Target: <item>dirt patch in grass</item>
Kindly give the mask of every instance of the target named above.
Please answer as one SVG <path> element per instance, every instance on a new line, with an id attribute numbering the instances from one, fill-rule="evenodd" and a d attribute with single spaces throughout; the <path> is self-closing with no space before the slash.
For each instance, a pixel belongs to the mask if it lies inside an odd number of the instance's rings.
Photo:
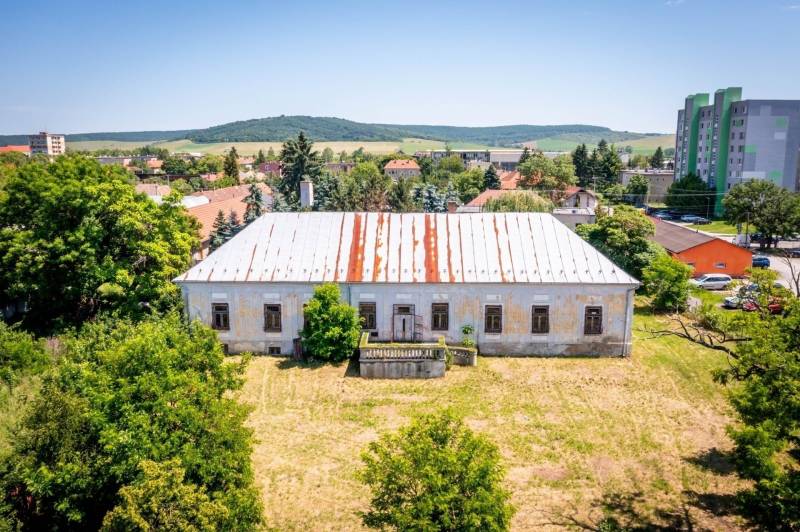
<path id="1" fill-rule="evenodd" d="M 280 358 L 255 358 L 240 399 L 254 407 L 249 422 L 259 440 L 253 459 L 269 526 L 284 530 L 360 530 L 358 511 L 366 509 L 370 494 L 356 478 L 362 452 L 379 434 L 407 423 L 412 416 L 448 406 L 463 416 L 472 429 L 485 434 L 499 446 L 507 471 L 506 484 L 518 509 L 512 524 L 515 530 L 550 529 L 596 525 L 603 517 L 612 516 L 622 524 L 682 527 L 697 530 L 726 530 L 742 526 L 725 504 L 743 484 L 723 466 L 731 444 L 724 429 L 731 420 L 723 389 L 711 381 L 711 370 L 726 363 L 721 356 L 674 338 L 650 339 L 643 329 L 657 324 L 655 317 L 636 315 L 634 354 L 628 359 L 481 358 L 477 367 L 454 367 L 444 379 L 421 381 L 366 380 L 345 375 L 346 366 L 305 367 L 282 364 Z"/>

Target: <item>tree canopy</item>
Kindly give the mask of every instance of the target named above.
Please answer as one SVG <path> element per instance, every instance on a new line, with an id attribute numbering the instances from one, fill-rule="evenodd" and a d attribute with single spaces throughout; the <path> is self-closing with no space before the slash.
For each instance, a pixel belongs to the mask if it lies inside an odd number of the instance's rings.
<path id="1" fill-rule="evenodd" d="M 104 309 L 126 315 L 137 316 L 171 307 L 178 300 L 179 290 L 171 280 L 190 266 L 192 250 L 199 245 L 197 222 L 186 214 L 177 197 L 168 197 L 159 206 L 144 195 L 136 193 L 129 176 L 122 168 L 114 165 L 103 166 L 84 156 L 62 156 L 52 164 L 30 163 L 12 172 L 0 197 L 0 301 L 6 304 L 22 302 L 27 305 L 24 321 L 33 328 L 45 329 L 78 323 Z"/>
<path id="2" fill-rule="evenodd" d="M 101 320 L 85 325 L 80 336 L 62 338 L 64 357 L 45 376 L 40 394 L 32 403 L 13 439 L 12 455 L 0 474 L 7 515 L 30 529 L 97 529 L 108 516 L 110 523 L 130 522 L 146 513 L 145 521 L 158 522 L 176 505 L 187 512 L 183 518 L 221 523 L 220 529 L 254 530 L 262 521 L 260 498 L 254 486 L 250 458 L 252 444 L 251 431 L 244 426 L 248 410 L 229 394 L 241 387 L 246 362 L 227 363 L 214 331 L 198 323 L 186 324 L 176 312 L 165 317 L 148 319 L 138 324 L 120 320 Z M 173 493 L 156 489 L 165 483 Z"/>
<path id="3" fill-rule="evenodd" d="M 722 200 L 725 218 L 731 223 L 738 224 L 750 224 L 763 234 L 768 237 L 765 241 L 767 246 L 771 245 L 773 236 L 787 236 L 800 232 L 800 200 L 797 194 L 792 193 L 770 181 L 760 180 L 753 180 L 734 186 Z"/>
<path id="4" fill-rule="evenodd" d="M 422 416 L 395 434 L 385 434 L 377 441 L 370 444 L 367 452 L 361 456 L 365 466 L 359 476 L 372 490 L 371 508 L 362 515 L 364 524 L 370 528 L 404 530 L 474 531 L 508 531 L 515 508 L 509 503 L 510 493 L 502 487 L 504 472 L 497 447 L 486 438 L 472 432 L 460 419 L 446 411 L 442 413 Z"/>
<path id="5" fill-rule="evenodd" d="M 673 182 L 668 189 L 665 201 L 667 206 L 680 212 L 687 213 L 696 213 L 704 216 L 708 216 L 713 213 L 715 200 L 715 191 L 708 186 L 708 184 L 695 174 L 690 173 L 685 176 Z"/>
<path id="6" fill-rule="evenodd" d="M 664 250 L 648 239 L 655 233 L 655 226 L 647 217 L 638 210 L 626 205 L 619 205 L 614 208 L 613 214 L 600 217 L 595 224 L 584 224 L 577 227 L 576 232 L 628 273 L 637 278 L 641 278 L 643 269 L 649 265 Z"/>
<path id="7" fill-rule="evenodd" d="M 484 205 L 483 212 L 543 212 L 547 213 L 552 212 L 554 205 L 549 199 L 544 198 L 538 194 L 526 191 L 509 191 L 496 198 L 489 198 Z"/>
<path id="8" fill-rule="evenodd" d="M 301 335 L 304 348 L 312 357 L 321 360 L 337 362 L 345 360 L 351 356 L 358 345 L 361 328 L 359 319 L 354 308 L 342 302 L 339 289 L 336 284 L 328 283 L 316 287 L 313 296 L 304 307 L 304 324 Z"/>
<path id="9" fill-rule="evenodd" d="M 299 190 L 300 182 L 305 179 L 313 181 L 320 175 L 322 164 L 319 155 L 313 148 L 313 142 L 306 138 L 304 133 L 300 132 L 296 139 L 287 140 L 283 145 L 280 155 L 283 166 L 282 177 L 278 183 L 278 190 L 290 205 L 297 205 L 299 201 Z"/>

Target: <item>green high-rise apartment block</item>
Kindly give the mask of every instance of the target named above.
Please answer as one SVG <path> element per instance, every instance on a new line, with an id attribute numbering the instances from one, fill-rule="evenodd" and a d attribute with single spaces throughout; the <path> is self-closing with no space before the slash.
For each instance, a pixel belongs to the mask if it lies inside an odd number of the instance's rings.
<path id="1" fill-rule="evenodd" d="M 722 214 L 722 198 L 733 185 L 753 179 L 768 179 L 792 191 L 800 190 L 800 100 L 742 100 L 742 90 L 739 86 L 715 91 L 712 104 L 708 94 L 697 94 L 686 97 L 684 108 L 678 111 L 675 158 L 675 179 L 693 172 L 709 184 L 709 193 L 715 195 L 714 215 Z"/>

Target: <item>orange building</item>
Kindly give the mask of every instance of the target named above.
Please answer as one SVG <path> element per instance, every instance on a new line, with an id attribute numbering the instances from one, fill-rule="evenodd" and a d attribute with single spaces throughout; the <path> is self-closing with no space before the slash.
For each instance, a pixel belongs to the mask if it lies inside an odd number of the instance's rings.
<path id="1" fill-rule="evenodd" d="M 660 244 L 675 258 L 693 267 L 693 273 L 695 277 L 708 273 L 718 273 L 727 274 L 733 277 L 742 277 L 746 275 L 746 269 L 752 266 L 752 252 L 721 239 L 680 225 L 651 218 L 657 227 L 652 240 Z"/>

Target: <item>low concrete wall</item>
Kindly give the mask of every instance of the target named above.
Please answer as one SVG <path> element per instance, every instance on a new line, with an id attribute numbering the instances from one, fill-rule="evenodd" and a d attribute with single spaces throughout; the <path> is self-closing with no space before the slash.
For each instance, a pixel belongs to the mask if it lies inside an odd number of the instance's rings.
<path id="1" fill-rule="evenodd" d="M 401 378 L 440 378 L 445 376 L 445 360 L 420 359 L 414 360 L 409 359 L 387 360 L 378 360 L 360 359 L 360 377 L 369 378 L 399 379 Z"/>

